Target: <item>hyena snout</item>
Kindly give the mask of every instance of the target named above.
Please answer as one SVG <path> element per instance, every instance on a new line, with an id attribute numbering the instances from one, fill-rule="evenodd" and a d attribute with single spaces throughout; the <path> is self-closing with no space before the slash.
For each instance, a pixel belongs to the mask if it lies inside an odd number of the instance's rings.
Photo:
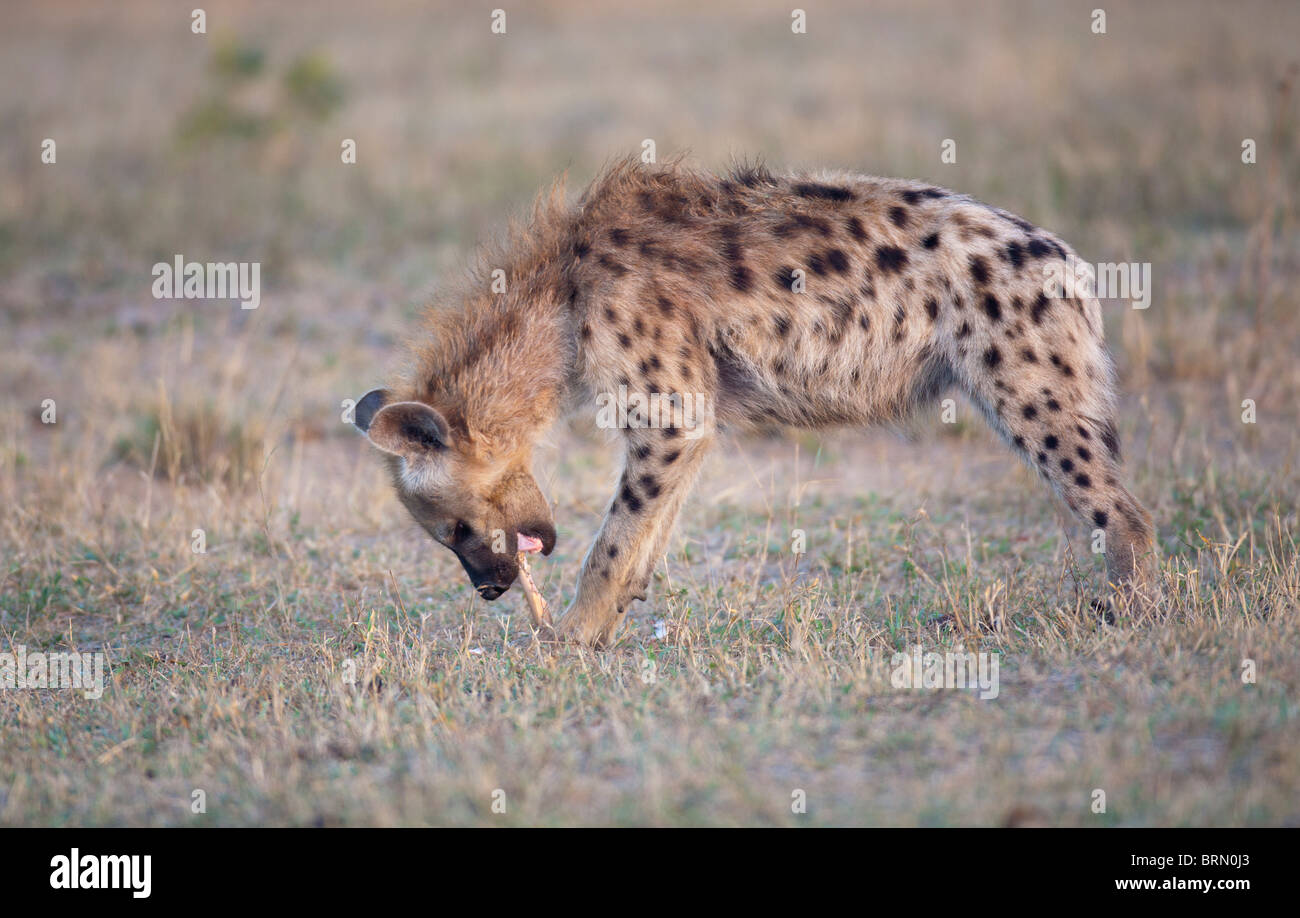
<path id="1" fill-rule="evenodd" d="M 456 548 L 455 552 L 477 592 L 486 600 L 494 600 L 509 590 L 519 574 L 517 551 L 538 551 L 548 555 L 556 543 L 556 531 L 549 519 L 533 519 L 497 533 L 489 540 L 475 540 L 474 544 Z"/>
<path id="2" fill-rule="evenodd" d="M 479 545 L 456 550 L 455 552 L 476 591 L 486 600 L 494 600 L 507 591 L 518 577 L 519 569 L 513 553 L 500 553 L 493 551 L 490 544 Z"/>

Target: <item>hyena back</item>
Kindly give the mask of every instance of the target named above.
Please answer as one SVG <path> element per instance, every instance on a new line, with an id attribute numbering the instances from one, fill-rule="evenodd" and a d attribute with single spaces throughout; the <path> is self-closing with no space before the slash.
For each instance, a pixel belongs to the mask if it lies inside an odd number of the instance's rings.
<path id="1" fill-rule="evenodd" d="M 433 537 L 455 550 L 482 593 L 492 599 L 512 583 L 514 544 L 553 545 L 555 529 L 530 472 L 532 446 L 566 404 L 591 406 L 601 394 L 678 395 L 709 409 L 688 414 L 687 423 L 624 426 L 625 466 L 598 536 L 586 555 L 576 597 L 557 626 L 560 636 L 590 644 L 609 643 L 633 599 L 642 599 L 682 502 L 719 429 L 778 423 L 811 429 L 899 421 L 952 389 L 966 393 L 1010 447 L 1043 476 L 1090 528 L 1104 530 L 1109 580 L 1127 594 L 1147 594 L 1154 535 L 1148 515 L 1122 482 L 1112 366 L 1105 351 L 1099 303 L 1087 287 L 1068 297 L 1045 293 L 1046 272 L 1074 275 L 1073 254 L 1062 242 L 1024 220 L 953 192 L 915 182 L 838 173 L 780 176 L 748 166 L 719 177 L 673 163 L 657 166 L 626 161 L 605 172 L 570 209 L 554 191 L 504 249 L 488 257 L 456 307 L 431 310 L 429 335 L 417 345 L 412 375 L 396 389 L 370 392 L 358 406 L 358 425 L 390 455 L 398 494 Z M 505 533 L 507 553 L 482 554 L 487 531 Z"/>

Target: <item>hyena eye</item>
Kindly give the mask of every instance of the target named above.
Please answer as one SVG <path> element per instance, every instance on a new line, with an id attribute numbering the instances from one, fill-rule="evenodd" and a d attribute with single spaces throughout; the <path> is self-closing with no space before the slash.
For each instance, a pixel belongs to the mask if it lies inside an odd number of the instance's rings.
<path id="1" fill-rule="evenodd" d="M 463 521 L 457 520 L 451 534 L 451 542 L 458 542 L 469 537 L 472 533 L 471 528 Z"/>

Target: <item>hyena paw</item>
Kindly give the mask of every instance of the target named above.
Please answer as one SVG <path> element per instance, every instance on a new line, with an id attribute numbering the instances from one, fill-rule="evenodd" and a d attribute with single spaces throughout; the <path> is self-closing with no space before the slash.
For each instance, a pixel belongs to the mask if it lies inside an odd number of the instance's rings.
<path id="1" fill-rule="evenodd" d="M 575 602 L 567 610 L 555 627 L 556 635 L 559 640 L 594 648 L 608 646 L 617 627 L 619 616 L 616 608 L 601 609 L 597 607 L 579 605 Z"/>

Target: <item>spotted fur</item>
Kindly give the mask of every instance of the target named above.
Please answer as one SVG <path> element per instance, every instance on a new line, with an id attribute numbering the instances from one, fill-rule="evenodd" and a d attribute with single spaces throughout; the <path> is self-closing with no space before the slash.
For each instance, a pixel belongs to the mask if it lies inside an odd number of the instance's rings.
<path id="1" fill-rule="evenodd" d="M 562 636 L 594 645 L 612 640 L 632 600 L 642 598 L 687 492 L 719 429 L 780 423 L 809 428 L 870 425 L 903 419 L 952 389 L 966 394 L 1013 451 L 1040 473 L 1087 525 L 1105 530 L 1110 580 L 1128 590 L 1146 582 L 1153 543 L 1149 515 L 1121 483 L 1114 382 L 1096 298 L 1053 299 L 1043 295 L 1044 269 L 1072 252 L 1049 232 L 968 197 L 918 182 L 848 174 L 778 175 L 756 166 L 719 176 L 674 163 L 650 166 L 629 159 L 610 168 L 571 206 L 554 190 L 504 248 L 483 258 L 483 270 L 451 307 L 431 310 L 428 330 L 415 347 L 414 372 L 383 399 L 428 405 L 450 431 L 441 457 L 412 446 L 402 464 L 455 467 L 455 473 L 428 476 L 442 486 L 418 496 L 432 508 L 461 499 L 456 494 L 492 494 L 505 482 L 528 479 L 532 445 L 566 404 L 589 407 L 599 392 L 699 393 L 714 410 L 695 429 L 624 429 L 625 467 L 583 569 L 576 598 L 557 627 Z M 498 266 L 506 271 L 507 293 L 491 293 L 487 274 Z M 396 480 L 409 505 L 411 480 Z"/>

